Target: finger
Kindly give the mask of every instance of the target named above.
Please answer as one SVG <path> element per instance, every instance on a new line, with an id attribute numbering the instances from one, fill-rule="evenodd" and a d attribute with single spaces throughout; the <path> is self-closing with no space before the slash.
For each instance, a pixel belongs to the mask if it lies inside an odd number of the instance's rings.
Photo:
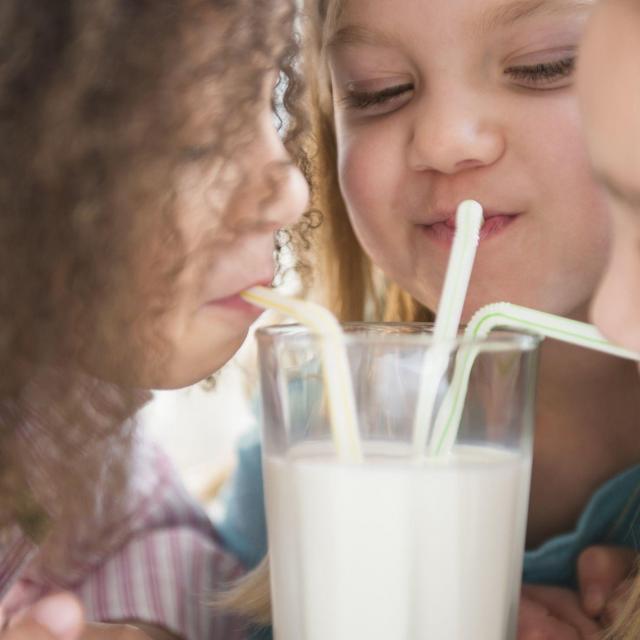
<path id="1" fill-rule="evenodd" d="M 563 588 L 531 585 L 527 585 L 523 590 L 523 595 L 548 609 L 550 616 L 571 627 L 579 633 L 578 638 L 595 638 L 601 629 L 599 625 L 585 614 L 582 609 L 577 594 L 572 591 Z"/>
<path id="2" fill-rule="evenodd" d="M 66 593 L 61 593 L 44 598 L 23 613 L 20 617 L 13 620 L 7 630 L 0 635 L 0 640 L 78 640 L 84 624 L 82 608 L 76 598 Z"/>
<path id="3" fill-rule="evenodd" d="M 578 559 L 577 566 L 578 580 L 582 606 L 585 612 L 593 618 L 602 615 L 606 602 L 612 597 L 617 587 L 632 573 L 636 566 L 637 553 L 632 549 L 624 547 L 604 546 L 592 546 L 583 551 Z"/>
<path id="4" fill-rule="evenodd" d="M 520 604 L 518 623 L 518 632 L 517 636 L 518 640 L 577 640 L 578 636 L 577 631 L 568 626 L 551 615 L 547 607 L 533 600 L 523 597 Z"/>

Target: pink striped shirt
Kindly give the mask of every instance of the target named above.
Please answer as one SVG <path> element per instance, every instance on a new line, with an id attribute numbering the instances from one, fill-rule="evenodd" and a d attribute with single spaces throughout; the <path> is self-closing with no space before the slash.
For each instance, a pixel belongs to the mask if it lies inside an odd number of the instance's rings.
<path id="1" fill-rule="evenodd" d="M 137 450 L 132 494 L 135 500 L 135 510 L 123 529 L 118 549 L 105 557 L 96 557 L 70 568 L 63 578 L 49 575 L 40 566 L 38 550 L 17 530 L 6 532 L 0 542 L 0 613 L 5 621 L 52 591 L 63 589 L 75 592 L 84 604 L 87 620 L 97 622 L 138 621 L 162 627 L 185 640 L 240 640 L 248 636 L 240 621 L 214 611 L 210 605 L 212 593 L 241 574 L 243 570 L 239 563 L 222 550 L 215 531 L 203 511 L 185 490 L 165 455 L 156 447 L 144 441 Z"/>

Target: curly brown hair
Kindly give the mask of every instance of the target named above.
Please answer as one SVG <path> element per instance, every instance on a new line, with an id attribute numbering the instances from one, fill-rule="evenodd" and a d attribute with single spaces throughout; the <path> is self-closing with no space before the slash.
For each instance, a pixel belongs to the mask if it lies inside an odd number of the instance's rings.
<path id="1" fill-rule="evenodd" d="M 253 136 L 256 110 L 267 72 L 277 68 L 284 83 L 285 141 L 295 161 L 305 164 L 298 140 L 306 125 L 298 104 L 303 88 L 295 69 L 297 46 L 293 33 L 295 0 L 0 0 L 0 240 L 2 247 L 0 278 L 0 527 L 18 524 L 37 542 L 47 541 L 52 566 L 65 565 L 71 555 L 69 537 L 79 524 L 100 520 L 105 503 L 97 495 L 116 495 L 126 481 L 134 413 L 147 396 L 137 388 L 147 369 L 164 366 L 163 339 L 157 320 L 171 305 L 175 282 L 185 262 L 175 203 L 175 174 L 184 166 L 205 158 L 231 163 Z M 196 114 L 204 100 L 210 104 L 206 116 Z M 91 543 L 106 549 L 111 540 L 94 539 Z M 207 135 L 203 141 L 201 117 L 206 117 Z"/>

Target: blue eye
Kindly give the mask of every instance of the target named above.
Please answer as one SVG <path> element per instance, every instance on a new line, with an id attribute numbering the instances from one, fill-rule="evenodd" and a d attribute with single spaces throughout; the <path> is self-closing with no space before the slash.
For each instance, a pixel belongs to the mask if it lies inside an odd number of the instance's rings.
<path id="1" fill-rule="evenodd" d="M 571 77 L 575 69 L 576 57 L 572 56 L 560 60 L 532 65 L 512 66 L 504 70 L 504 75 L 508 76 L 515 81 L 529 87 L 546 89 L 548 85 L 554 85 L 548 88 L 555 88 L 558 82 L 564 79 Z"/>
<path id="2" fill-rule="evenodd" d="M 397 98 L 413 91 L 413 83 L 405 83 L 405 84 L 389 87 L 379 91 L 370 92 L 350 90 L 348 94 L 342 101 L 348 108 L 364 110 L 370 108 L 383 105 L 388 106 L 394 106 L 391 103 Z"/>

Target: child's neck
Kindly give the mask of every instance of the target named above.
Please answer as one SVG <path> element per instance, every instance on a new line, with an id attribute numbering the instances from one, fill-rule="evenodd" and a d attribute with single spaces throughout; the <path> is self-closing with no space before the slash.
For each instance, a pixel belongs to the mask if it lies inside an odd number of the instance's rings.
<path id="1" fill-rule="evenodd" d="M 594 490 L 616 474 L 640 461 L 640 380 L 634 363 L 552 341 L 542 344 L 539 375 L 535 448 L 528 536 L 528 547 L 536 546 L 549 537 L 572 528 Z"/>

